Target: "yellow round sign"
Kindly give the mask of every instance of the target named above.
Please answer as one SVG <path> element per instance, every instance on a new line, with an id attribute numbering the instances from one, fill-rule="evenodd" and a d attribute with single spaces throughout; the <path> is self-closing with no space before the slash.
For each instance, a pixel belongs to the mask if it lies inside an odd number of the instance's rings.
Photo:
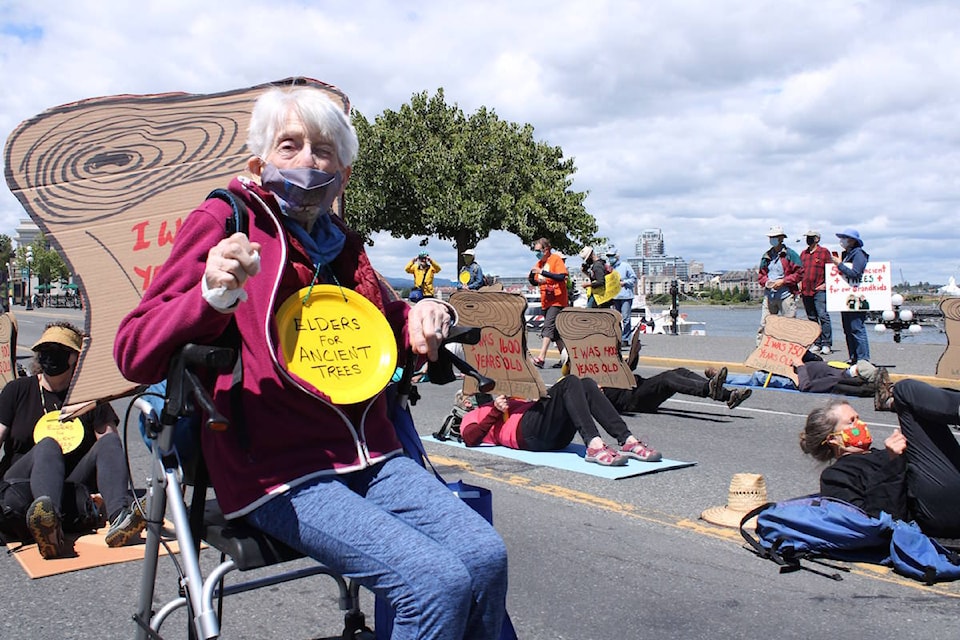
<path id="1" fill-rule="evenodd" d="M 34 433 L 34 442 L 39 443 L 44 437 L 51 437 L 59 443 L 64 454 L 72 452 L 80 445 L 84 437 L 84 429 L 80 419 L 65 421 L 60 421 L 61 410 L 56 410 L 47 413 L 41 417 L 35 426 Z"/>
<path id="2" fill-rule="evenodd" d="M 462 284 L 466 285 L 469 281 L 471 276 L 469 271 L 464 270 L 459 273 L 459 280 Z"/>
<path id="3" fill-rule="evenodd" d="M 284 301 L 277 312 L 276 319 L 281 349 L 287 369 L 326 394 L 337 404 L 351 404 L 361 402 L 375 396 L 390 382 L 396 368 L 397 348 L 392 328 L 378 308 L 363 296 L 351 290 L 331 285 L 316 285 L 304 288 Z"/>

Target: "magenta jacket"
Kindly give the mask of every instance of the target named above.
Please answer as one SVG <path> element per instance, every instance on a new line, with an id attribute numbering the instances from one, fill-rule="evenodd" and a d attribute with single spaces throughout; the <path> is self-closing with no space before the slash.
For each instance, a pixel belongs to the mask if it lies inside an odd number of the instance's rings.
<path id="1" fill-rule="evenodd" d="M 382 392 L 370 400 L 350 406 L 334 406 L 326 395 L 284 368 L 273 315 L 286 298 L 311 282 L 315 268 L 300 244 L 285 231 L 274 198 L 256 184 L 241 178 L 232 180 L 229 189 L 241 197 L 250 209 L 249 238 L 261 244 L 261 273 L 248 279 L 245 288 L 249 297 L 232 316 L 215 310 L 201 296 L 201 283 L 208 251 L 225 237 L 224 225 L 231 207 L 219 199 L 207 200 L 185 220 L 175 239 L 171 255 L 144 294 L 139 306 L 121 321 L 113 352 L 123 376 L 134 382 L 148 384 L 164 379 L 173 352 L 187 342 L 206 344 L 216 341 L 234 316 L 240 332 L 243 369 L 243 411 L 247 442 L 238 436 L 237 428 L 220 433 L 204 429 L 201 442 L 222 511 L 229 517 L 242 516 L 290 487 L 322 475 L 356 471 L 403 452 L 387 413 L 387 402 Z M 332 266 L 340 285 L 356 290 L 382 310 L 392 326 L 401 354 L 410 348 L 404 328 L 410 307 L 403 301 L 388 302 L 380 282 L 363 249 L 362 239 L 335 218 L 347 233 L 346 244 Z M 229 391 L 233 374 L 227 372 L 218 376 L 212 393 L 215 404 L 227 417 L 231 417 Z"/>

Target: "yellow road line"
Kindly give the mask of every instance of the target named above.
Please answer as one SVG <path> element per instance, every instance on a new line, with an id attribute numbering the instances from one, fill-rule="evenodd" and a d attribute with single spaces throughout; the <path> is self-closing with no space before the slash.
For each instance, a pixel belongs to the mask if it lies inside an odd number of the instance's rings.
<path id="1" fill-rule="evenodd" d="M 537 482 L 525 476 L 512 474 L 505 475 L 477 469 L 467 461 L 432 454 L 431 459 L 437 465 L 456 468 L 463 472 L 488 480 L 537 493 L 554 497 L 572 503 L 595 508 L 644 521 L 717 539 L 746 544 L 738 530 L 723 528 L 660 511 L 645 508 L 642 512 L 633 505 L 600 497 L 596 495 L 557 485 Z M 849 569 L 852 574 L 951 598 L 960 598 L 960 593 L 949 590 L 947 583 L 927 585 L 899 576 L 886 567 L 860 563 L 840 563 Z"/>

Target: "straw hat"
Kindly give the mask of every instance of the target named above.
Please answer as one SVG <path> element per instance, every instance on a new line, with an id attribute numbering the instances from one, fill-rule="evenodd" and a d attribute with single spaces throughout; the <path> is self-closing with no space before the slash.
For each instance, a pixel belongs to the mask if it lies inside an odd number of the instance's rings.
<path id="1" fill-rule="evenodd" d="M 728 500 L 725 506 L 712 507 L 703 511 L 700 517 L 707 522 L 721 526 L 739 528 L 742 517 L 753 509 L 768 502 L 765 481 L 763 475 L 750 473 L 738 473 L 733 476 L 728 489 Z M 755 517 L 746 526 L 755 528 Z"/>

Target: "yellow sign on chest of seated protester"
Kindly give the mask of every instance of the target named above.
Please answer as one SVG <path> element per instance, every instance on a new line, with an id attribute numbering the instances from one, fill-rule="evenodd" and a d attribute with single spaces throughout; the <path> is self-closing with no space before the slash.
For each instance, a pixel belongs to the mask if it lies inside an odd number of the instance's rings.
<path id="1" fill-rule="evenodd" d="M 375 396 L 390 382 L 396 368 L 397 350 L 392 328 L 378 308 L 363 296 L 351 290 L 331 285 L 317 285 L 303 288 L 283 302 L 277 313 L 276 319 L 282 355 L 288 370 L 330 397 L 336 404 L 354 404 Z"/>
<path id="2" fill-rule="evenodd" d="M 84 437 L 84 428 L 78 417 L 71 420 L 61 421 L 61 411 L 57 409 L 46 413 L 39 419 L 34 428 L 34 442 L 38 443 L 46 437 L 51 437 L 59 443 L 63 454 L 71 453 L 80 445 Z"/>

